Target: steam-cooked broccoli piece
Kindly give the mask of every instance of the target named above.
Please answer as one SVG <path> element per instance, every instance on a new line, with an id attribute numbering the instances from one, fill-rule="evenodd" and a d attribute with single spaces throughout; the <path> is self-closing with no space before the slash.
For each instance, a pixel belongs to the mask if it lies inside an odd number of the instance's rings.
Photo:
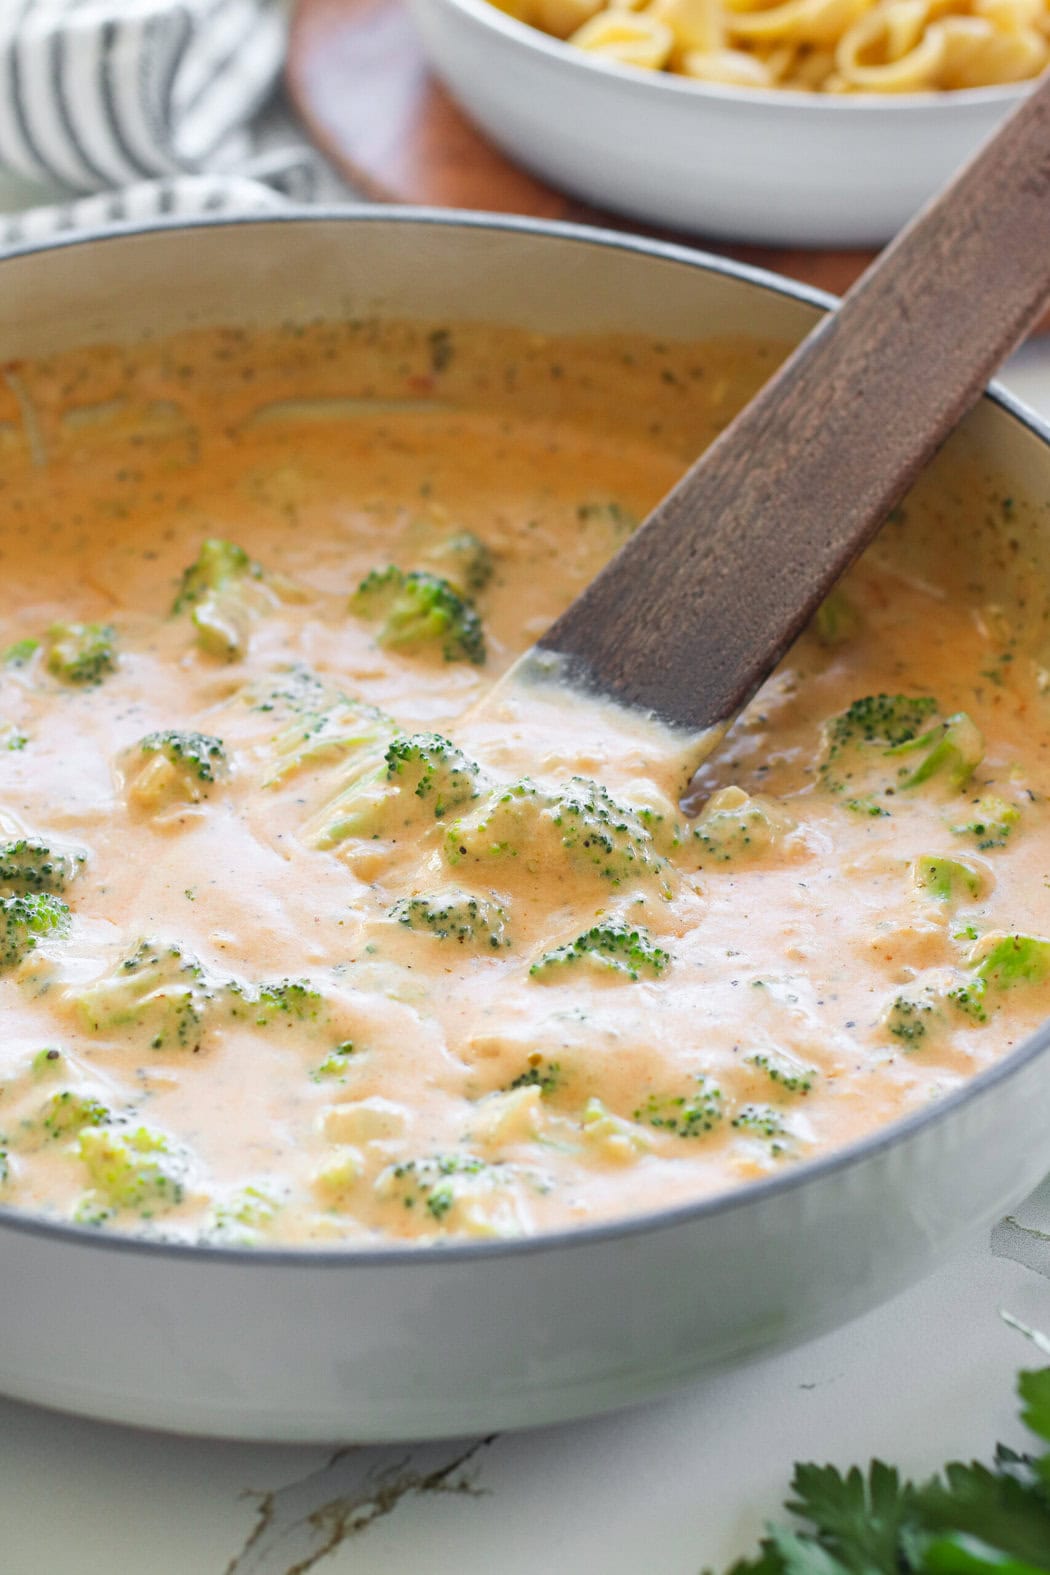
<path id="1" fill-rule="evenodd" d="M 936 1003 L 928 994 L 918 993 L 913 995 L 899 994 L 890 1004 L 883 1016 L 883 1024 L 890 1035 L 899 1040 L 909 1050 L 917 1048 L 937 1019 L 938 1011 Z"/>
<path id="2" fill-rule="evenodd" d="M 684 1138 L 698 1137 L 715 1129 L 724 1117 L 723 1097 L 720 1089 L 704 1073 L 696 1077 L 696 1091 L 689 1095 L 667 1096 L 649 1095 L 645 1103 L 633 1111 L 633 1119 Z"/>
<path id="3" fill-rule="evenodd" d="M 326 1004 L 323 994 L 307 980 L 285 979 L 280 981 L 244 986 L 232 981 L 227 988 L 231 1016 L 246 1017 L 257 1027 L 267 1027 L 277 1024 L 290 1025 L 318 1019 L 324 1013 Z"/>
<path id="4" fill-rule="evenodd" d="M 282 1206 L 280 1201 L 262 1187 L 249 1184 L 229 1196 L 214 1208 L 209 1221 L 202 1233 L 202 1239 L 214 1241 L 226 1241 L 249 1245 L 254 1244 L 276 1218 Z"/>
<path id="5" fill-rule="evenodd" d="M 434 733 L 420 733 L 396 738 L 387 750 L 385 758 L 388 779 L 397 783 L 404 793 L 411 792 L 431 808 L 435 819 L 441 819 L 452 809 L 457 809 L 479 796 L 481 777 L 480 768 L 446 738 Z"/>
<path id="6" fill-rule="evenodd" d="M 446 580 L 425 571 L 404 571 L 392 566 L 371 572 L 350 599 L 350 612 L 363 619 L 380 625 L 375 639 L 383 646 L 408 650 L 439 649 L 446 662 L 463 660 L 483 665 L 486 655 L 481 619 L 472 604 Z"/>
<path id="7" fill-rule="evenodd" d="M 50 1139 L 55 1140 L 72 1136 L 89 1126 L 105 1125 L 111 1119 L 110 1110 L 97 1099 L 79 1094 L 71 1090 L 62 1090 L 54 1094 L 45 1102 L 40 1115 L 40 1124 Z"/>
<path id="8" fill-rule="evenodd" d="M 345 1041 L 333 1048 L 326 1057 L 310 1074 L 312 1081 L 320 1082 L 333 1077 L 344 1081 L 351 1059 L 355 1052 L 355 1044 L 351 1041 Z"/>
<path id="9" fill-rule="evenodd" d="M 1005 991 L 1025 985 L 1045 983 L 1050 977 L 1050 939 L 1015 934 L 995 938 L 988 935 L 983 943 L 986 948 L 975 964 L 970 977 L 958 986 L 947 992 L 947 997 L 955 1007 L 976 1022 L 987 1022 L 989 1008 L 997 1004 L 995 997 Z"/>
<path id="10" fill-rule="evenodd" d="M 796 823 L 787 811 L 773 799 L 763 796 L 751 796 L 736 786 L 729 786 L 714 793 L 706 803 L 694 826 L 694 837 L 700 845 L 704 858 L 719 862 L 739 861 L 765 853 L 794 829 Z"/>
<path id="11" fill-rule="evenodd" d="M 396 725 L 378 709 L 340 695 L 318 711 L 308 711 L 295 718 L 272 742 L 276 763 L 264 781 L 264 786 L 278 786 L 303 771 L 323 770 L 325 791 L 320 803 L 306 819 L 302 832 L 305 842 L 317 848 L 332 848 L 348 838 L 378 835 L 390 795 L 384 753 Z"/>
<path id="12" fill-rule="evenodd" d="M 385 744 L 395 729 L 393 720 L 373 706 L 337 693 L 320 693 L 317 702 L 300 711 L 272 741 L 271 748 L 276 763 L 264 779 L 264 786 L 275 786 L 304 771 L 332 765 L 359 756 L 362 752 Z"/>
<path id="13" fill-rule="evenodd" d="M 446 889 L 416 896 L 399 899 L 390 911 L 390 917 L 409 928 L 431 934 L 442 940 L 452 940 L 466 946 L 496 949 L 510 946 L 511 942 L 506 932 L 507 915 L 503 908 L 489 899 L 454 889 Z"/>
<path id="14" fill-rule="evenodd" d="M 996 940 L 977 962 L 977 972 L 988 988 L 1000 991 L 1031 983 L 1044 983 L 1050 976 L 1050 940 L 1013 933 Z"/>
<path id="15" fill-rule="evenodd" d="M 961 791 L 984 756 L 984 738 L 967 713 L 958 712 L 918 737 L 893 746 L 885 752 L 892 757 L 925 749 L 924 758 L 910 771 L 902 771 L 897 780 L 897 787 L 907 790 L 939 777 L 951 790 Z"/>
<path id="16" fill-rule="evenodd" d="M 225 590 L 232 584 L 243 577 L 262 578 L 262 570 L 239 545 L 220 538 L 209 538 L 202 543 L 197 559 L 183 571 L 177 595 L 172 607 L 173 614 L 178 614 L 190 607 L 198 606 L 215 593 Z"/>
<path id="17" fill-rule="evenodd" d="M 59 898 L 46 892 L 33 892 L 29 894 L 0 898 L 0 970 L 16 966 L 47 937 L 59 938 L 69 929 L 69 907 Z"/>
<path id="18" fill-rule="evenodd" d="M 11 752 L 21 752 L 30 741 L 29 736 L 18 725 L 0 720 L 0 750 Z"/>
<path id="19" fill-rule="evenodd" d="M 190 610 L 199 646 L 209 654 L 230 661 L 242 656 L 247 648 L 253 615 L 269 603 L 269 597 L 260 598 L 252 592 L 262 588 L 263 572 L 242 547 L 226 540 L 214 538 L 204 541 L 196 560 L 184 570 L 172 610 L 174 616 Z"/>
<path id="20" fill-rule="evenodd" d="M 824 787 L 835 793 L 850 793 L 846 806 L 864 814 L 889 815 L 887 805 L 873 795 L 905 791 L 937 778 L 953 791 L 961 790 L 983 755 L 983 737 L 965 712 L 936 722 L 937 703 L 932 697 L 878 694 L 855 701 L 846 711 L 824 723 L 824 756 L 819 770 Z M 911 770 L 903 765 L 894 770 L 886 762 L 922 749 L 925 757 Z"/>
<path id="21" fill-rule="evenodd" d="M 1020 811 L 1018 806 L 990 793 L 975 800 L 967 819 L 950 827 L 954 835 L 971 837 L 980 852 L 1004 846 L 1020 818 Z"/>
<path id="22" fill-rule="evenodd" d="M 218 996 L 221 986 L 207 976 L 200 962 L 180 945 L 145 939 L 110 971 L 72 996 L 84 1031 L 96 1035 L 127 1027 L 140 1028 L 148 1033 L 151 1049 L 183 1048 L 195 1052 L 201 1046 L 206 1009 Z"/>
<path id="23" fill-rule="evenodd" d="M 129 750 L 124 757 L 128 772 L 128 799 L 139 808 L 152 814 L 172 804 L 193 804 L 201 802 L 218 782 L 225 778 L 228 769 L 224 745 L 219 738 L 191 731 L 162 730 L 148 734 Z"/>
<path id="24" fill-rule="evenodd" d="M 41 642 L 32 638 L 25 638 L 14 643 L 4 651 L 2 659 L 5 664 L 12 667 L 19 668 L 26 666 L 39 649 Z"/>
<path id="25" fill-rule="evenodd" d="M 110 625 L 56 622 L 48 630 L 46 646 L 46 665 L 53 675 L 68 683 L 82 685 L 96 684 L 117 666 L 116 634 Z"/>
<path id="26" fill-rule="evenodd" d="M 64 1063 L 63 1053 L 56 1047 L 50 1046 L 37 1051 L 34 1055 L 30 1064 L 31 1072 L 35 1078 L 51 1075 L 61 1069 Z"/>
<path id="27" fill-rule="evenodd" d="M 808 1067 L 786 1052 L 778 1049 L 749 1053 L 744 1059 L 765 1074 L 768 1079 L 786 1093 L 807 1095 L 811 1090 L 818 1074 L 812 1067 Z"/>
<path id="28" fill-rule="evenodd" d="M 637 981 L 643 973 L 653 977 L 659 976 L 671 962 L 668 953 L 654 943 L 647 929 L 640 926 L 632 927 L 620 921 L 608 921 L 594 926 L 571 942 L 545 953 L 530 967 L 530 976 L 544 982 L 560 980 L 581 967 L 606 973 L 611 976 Z"/>
<path id="29" fill-rule="evenodd" d="M 399 1200 L 405 1209 L 417 1208 L 429 1215 L 432 1220 L 444 1224 L 480 1224 L 480 1221 L 466 1221 L 451 1218 L 457 1205 L 490 1194 L 511 1172 L 510 1166 L 492 1166 L 476 1155 L 465 1152 L 436 1155 L 405 1161 L 389 1167 L 377 1178 L 376 1189 L 379 1196 Z"/>
<path id="30" fill-rule="evenodd" d="M 330 697 L 331 690 L 318 675 L 302 664 L 294 664 L 269 674 L 247 686 L 241 694 L 254 711 L 290 717 L 323 710 Z"/>
<path id="31" fill-rule="evenodd" d="M 296 715 L 272 742 L 275 764 L 263 781 L 266 787 L 280 786 L 298 773 L 324 770 L 322 799 L 305 820 L 302 837 L 311 846 L 328 849 L 351 837 L 368 837 L 380 834 L 392 794 L 388 779 L 385 752 L 396 729 L 392 720 L 374 707 L 338 694 L 323 697 L 326 703 Z"/>
<path id="32" fill-rule="evenodd" d="M 922 855 L 912 863 L 912 875 L 915 886 L 933 899 L 944 902 L 979 898 L 982 886 L 980 872 L 962 861 L 934 855 Z"/>
<path id="33" fill-rule="evenodd" d="M 81 1131 L 78 1144 L 79 1154 L 99 1201 L 116 1210 L 127 1208 L 138 1210 L 147 1219 L 157 1210 L 177 1206 L 184 1194 L 185 1159 L 173 1152 L 166 1136 L 145 1126 L 120 1134 L 108 1127 L 88 1126 Z"/>
<path id="34" fill-rule="evenodd" d="M 216 737 L 195 732 L 165 730 L 150 733 L 141 740 L 138 747 L 144 754 L 160 754 L 198 783 L 212 784 L 223 774 L 227 762 L 223 742 Z"/>
<path id="35" fill-rule="evenodd" d="M 492 577 L 494 566 L 491 552 L 487 545 L 470 530 L 461 530 L 438 542 L 423 554 L 423 567 L 444 579 L 463 595 L 471 599 L 484 589 Z"/>
<path id="36" fill-rule="evenodd" d="M 83 869 L 87 855 L 80 849 L 63 846 L 34 837 L 10 840 L 0 843 L 0 888 L 15 894 L 38 892 L 61 894 Z"/>
<path id="37" fill-rule="evenodd" d="M 535 1086 L 540 1089 L 542 1097 L 547 1098 L 559 1090 L 563 1081 L 562 1068 L 557 1061 L 548 1061 L 545 1066 L 541 1056 L 536 1054 L 529 1057 L 529 1064 L 524 1071 L 511 1081 L 508 1087 L 509 1091 Z"/>
<path id="38" fill-rule="evenodd" d="M 813 617 L 810 627 L 813 634 L 821 645 L 832 648 L 845 644 L 857 634 L 861 625 L 860 615 L 842 587 L 835 587 L 824 600 Z"/>
<path id="39" fill-rule="evenodd" d="M 844 712 L 826 722 L 825 729 L 829 765 L 857 746 L 873 745 L 884 750 L 901 746 L 914 740 L 937 711 L 937 700 L 928 696 L 913 697 L 881 693 L 856 700 Z"/>
<path id="40" fill-rule="evenodd" d="M 773 1139 L 787 1135 L 781 1114 L 774 1106 L 756 1103 L 749 1103 L 742 1106 L 732 1117 L 731 1124 L 733 1128 L 755 1136 Z"/>
<path id="41" fill-rule="evenodd" d="M 520 867 L 532 871 L 549 868 L 553 860 L 566 856 L 573 865 L 617 886 L 631 880 L 651 876 L 663 870 L 666 861 L 656 852 L 651 831 L 645 822 L 645 813 L 616 803 L 601 784 L 577 776 L 559 791 L 543 791 L 526 778 L 483 795 L 474 809 L 450 826 L 445 839 L 445 856 L 453 866 L 465 859 L 486 863 L 519 861 Z"/>

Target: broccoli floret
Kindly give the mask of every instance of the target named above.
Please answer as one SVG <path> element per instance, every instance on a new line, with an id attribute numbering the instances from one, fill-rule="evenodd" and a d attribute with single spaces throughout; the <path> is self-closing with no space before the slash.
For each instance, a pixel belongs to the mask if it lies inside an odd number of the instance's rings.
<path id="1" fill-rule="evenodd" d="M 949 827 L 954 835 L 971 837 L 980 852 L 1004 846 L 1020 817 L 1020 811 L 1017 806 L 995 795 L 986 795 L 974 801 L 971 814 L 967 820 Z"/>
<path id="2" fill-rule="evenodd" d="M 165 730 L 149 733 L 129 750 L 124 757 L 129 772 L 128 799 L 138 808 L 148 813 L 155 813 L 172 804 L 195 804 L 201 802 L 227 773 L 226 752 L 221 739 L 200 733 Z"/>
<path id="3" fill-rule="evenodd" d="M 272 740 L 271 748 L 276 763 L 264 780 L 263 786 L 276 786 L 304 771 L 327 766 L 360 756 L 362 752 L 384 744 L 395 729 L 394 721 L 376 708 L 340 694 L 327 695 L 322 692 L 317 698 L 318 703 L 297 712 L 293 720 Z"/>
<path id="4" fill-rule="evenodd" d="M 159 1050 L 174 1047 L 197 1051 L 201 1046 L 206 1009 L 217 997 L 219 986 L 207 976 L 199 961 L 178 944 L 145 940 L 107 974 L 82 989 L 73 998 L 84 1030 L 95 1036 L 114 1029 L 137 1027 L 148 1033 L 151 1048 Z"/>
<path id="5" fill-rule="evenodd" d="M 287 979 L 280 981 L 244 987 L 232 982 L 228 988 L 231 1014 L 235 1017 L 247 1016 L 257 1027 L 267 1027 L 277 1024 L 291 1025 L 318 1019 L 324 1012 L 326 1003 L 323 995 L 307 980 Z"/>
<path id="6" fill-rule="evenodd" d="M 457 809 L 479 796 L 480 768 L 442 735 L 421 733 L 395 739 L 388 749 L 385 757 L 388 779 L 397 782 L 403 792 L 411 792 L 433 810 L 434 819 L 442 819 L 450 809 Z"/>
<path id="7" fill-rule="evenodd" d="M 47 634 L 46 662 L 49 672 L 67 683 L 83 685 L 96 684 L 117 666 L 116 638 L 114 629 L 110 625 L 57 622 L 51 626 Z"/>
<path id="8" fill-rule="evenodd" d="M 62 1052 L 57 1048 L 52 1046 L 43 1048 L 35 1053 L 30 1064 L 30 1068 L 34 1077 L 48 1076 L 61 1069 L 63 1062 Z"/>
<path id="9" fill-rule="evenodd" d="M 446 661 L 468 661 L 478 665 L 483 664 L 486 656 L 481 620 L 471 603 L 446 580 L 425 571 L 403 571 L 391 565 L 384 570 L 374 570 L 361 583 L 350 602 L 350 611 L 358 617 L 380 625 L 376 638 L 382 646 L 410 650 L 438 648 Z"/>
<path id="10" fill-rule="evenodd" d="M 637 981 L 643 972 L 652 977 L 658 977 L 670 963 L 669 954 L 654 943 L 648 931 L 643 926 L 633 927 L 618 921 L 609 921 L 595 926 L 572 941 L 541 956 L 530 968 L 530 976 L 548 982 L 563 978 L 579 966 L 607 973 L 611 976 Z"/>
<path id="11" fill-rule="evenodd" d="M 937 1017 L 937 1011 L 934 1001 L 924 995 L 909 996 L 901 994 L 895 998 L 885 1012 L 883 1022 L 888 1033 L 902 1042 L 906 1049 L 915 1049 L 926 1036 Z"/>
<path id="12" fill-rule="evenodd" d="M 348 838 L 377 836 L 383 826 L 392 795 L 384 753 L 396 728 L 392 720 L 376 708 L 338 694 L 318 709 L 299 713 L 271 743 L 276 763 L 264 780 L 264 787 L 279 786 L 302 771 L 325 770 L 324 797 L 302 826 L 302 837 L 311 847 L 330 849 Z"/>
<path id="13" fill-rule="evenodd" d="M 178 591 L 171 612 L 176 615 L 207 600 L 212 594 L 225 590 L 238 580 L 245 577 L 261 578 L 262 570 L 239 545 L 220 538 L 209 538 L 202 543 L 197 559 L 183 571 Z"/>
<path id="14" fill-rule="evenodd" d="M 13 968 L 39 945 L 40 941 L 49 937 L 59 938 L 67 931 L 70 919 L 68 907 L 61 899 L 48 893 L 34 892 L 28 894 L 0 898 L 0 969 Z"/>
<path id="15" fill-rule="evenodd" d="M 775 1050 L 752 1053 L 745 1057 L 746 1061 L 764 1073 L 769 1080 L 788 1093 L 808 1094 L 811 1090 L 817 1075 L 813 1068 L 807 1067 L 785 1052 Z"/>
<path id="16" fill-rule="evenodd" d="M 200 783 L 213 784 L 225 769 L 226 756 L 223 742 L 216 737 L 195 732 L 184 732 L 165 730 L 148 734 L 140 742 L 138 747 L 145 754 L 161 754 L 172 764 L 184 769 L 185 773 Z"/>
<path id="17" fill-rule="evenodd" d="M 451 825 L 445 837 L 445 857 L 454 865 L 467 858 L 484 863 L 518 861 L 526 871 L 549 868 L 553 859 L 565 855 L 573 865 L 614 885 L 660 873 L 666 864 L 655 848 L 652 833 L 646 823 L 645 813 L 616 803 L 601 784 L 577 776 L 559 792 L 545 792 L 525 778 L 483 796 L 475 809 Z"/>
<path id="18" fill-rule="evenodd" d="M 89 1125 L 81 1131 L 78 1145 L 80 1157 L 97 1194 L 109 1207 L 139 1209 L 145 1218 L 159 1208 L 170 1208 L 182 1201 L 185 1161 L 172 1153 L 166 1136 L 143 1126 L 118 1136 L 112 1129 Z"/>
<path id="19" fill-rule="evenodd" d="M 233 1194 L 215 1207 L 207 1224 L 201 1234 L 203 1240 L 233 1241 L 246 1245 L 253 1244 L 276 1218 L 282 1206 L 280 1201 L 261 1187 L 249 1184 Z"/>
<path id="20" fill-rule="evenodd" d="M 882 694 L 857 699 L 844 712 L 825 723 L 828 766 L 848 751 L 860 745 L 873 745 L 884 750 L 901 746 L 914 740 L 937 711 L 937 701 L 931 697 L 914 697 Z"/>
<path id="21" fill-rule="evenodd" d="M 308 668 L 299 663 L 272 674 L 248 686 L 241 694 L 253 710 L 262 713 L 276 713 L 290 717 L 323 710 L 330 692 L 323 680 Z"/>
<path id="22" fill-rule="evenodd" d="M 24 667 L 29 663 L 40 647 L 40 642 L 32 638 L 25 638 L 12 644 L 3 653 L 2 660 L 6 665 L 18 668 Z"/>
<path id="23" fill-rule="evenodd" d="M 783 807 L 769 798 L 749 795 L 737 786 L 729 786 L 711 795 L 694 827 L 694 836 L 706 858 L 719 862 L 738 861 L 764 854 L 795 827 L 795 822 Z"/>
<path id="24" fill-rule="evenodd" d="M 1050 941 L 1041 938 L 1016 934 L 996 938 L 989 936 L 985 938 L 986 949 L 974 967 L 970 978 L 947 993 L 947 997 L 955 1007 L 976 1022 L 987 1022 L 990 1008 L 996 1005 L 995 997 L 1005 991 L 1025 985 L 1045 983 L 1050 977 Z"/>
<path id="25" fill-rule="evenodd" d="M 206 653 L 229 661 L 243 656 L 247 648 L 253 612 L 258 611 L 257 598 L 252 595 L 253 586 L 261 588 L 263 572 L 242 547 L 225 540 L 213 538 L 204 541 L 195 562 L 184 570 L 172 610 L 174 616 L 190 609 L 199 645 Z"/>
<path id="26" fill-rule="evenodd" d="M 87 856 L 82 850 L 46 843 L 40 838 L 22 838 L 0 843 L 0 887 L 15 894 L 38 892 L 61 894 L 83 869 Z"/>
<path id="27" fill-rule="evenodd" d="M 892 747 L 885 753 L 895 756 L 920 750 L 926 750 L 924 757 L 913 770 L 901 772 L 896 786 L 903 789 L 913 788 L 938 777 L 954 791 L 961 791 L 984 756 L 984 738 L 967 713 L 959 712 L 918 737 Z"/>
<path id="28" fill-rule="evenodd" d="M 449 889 L 398 900 L 390 911 L 390 917 L 409 928 L 430 934 L 442 940 L 453 940 L 462 945 L 480 948 L 500 949 L 511 944 L 506 932 L 506 911 L 492 900 L 461 891 Z"/>
<path id="29" fill-rule="evenodd" d="M 542 1097 L 548 1098 L 558 1091 L 562 1084 L 563 1076 L 560 1063 L 552 1061 L 544 1064 L 540 1056 L 530 1057 L 530 1065 L 508 1085 L 508 1091 L 535 1086 L 540 1089 Z"/>
<path id="30" fill-rule="evenodd" d="M 318 1082 L 331 1078 L 345 1079 L 350 1059 L 356 1051 L 353 1041 L 346 1041 L 334 1047 L 328 1055 L 310 1074 L 312 1080 Z"/>
<path id="31" fill-rule="evenodd" d="M 492 1191 L 500 1182 L 499 1167 L 490 1166 L 478 1156 L 464 1153 L 437 1155 L 403 1162 L 390 1167 L 377 1178 L 377 1190 L 380 1195 L 400 1200 L 404 1209 L 419 1208 L 439 1223 L 451 1223 L 449 1216 L 459 1201 Z"/>
<path id="32" fill-rule="evenodd" d="M 0 720 L 0 749 L 9 752 L 19 752 L 24 749 L 29 742 L 29 736 L 17 725 Z"/>
<path id="33" fill-rule="evenodd" d="M 445 580 L 463 595 L 471 599 L 484 589 L 491 579 L 494 569 L 492 554 L 486 544 L 471 531 L 463 530 L 453 534 L 436 544 L 423 555 L 425 568 Z"/>
<path id="34" fill-rule="evenodd" d="M 945 902 L 978 898 L 981 891 L 981 877 L 978 871 L 962 861 L 934 855 L 922 855 L 912 863 L 912 875 L 915 886 L 933 899 Z"/>
<path id="35" fill-rule="evenodd" d="M 640 523 L 638 517 L 634 512 L 616 500 L 592 500 L 577 505 L 576 513 L 578 520 L 584 523 L 597 522 L 610 528 L 617 538 L 622 540 L 634 533 Z"/>
<path id="36" fill-rule="evenodd" d="M 1018 934 L 1004 936 L 995 942 L 977 964 L 977 973 L 989 988 L 1001 991 L 1025 984 L 1045 982 L 1050 976 L 1050 940 Z"/>
<path id="37" fill-rule="evenodd" d="M 696 1077 L 697 1091 L 689 1095 L 667 1096 L 649 1095 L 645 1103 L 634 1111 L 633 1119 L 684 1138 L 698 1137 L 715 1129 L 723 1119 L 724 1113 L 721 1090 L 703 1073 Z"/>
<path id="38" fill-rule="evenodd" d="M 810 627 L 813 634 L 820 644 L 828 648 L 834 648 L 846 643 L 856 635 L 861 625 L 860 616 L 855 607 L 841 587 L 836 587 L 827 596 L 813 617 Z"/>
<path id="39" fill-rule="evenodd" d="M 731 1119 L 732 1128 L 758 1136 L 773 1139 L 785 1136 L 785 1129 L 780 1112 L 774 1107 L 766 1104 L 748 1103 L 741 1107 Z"/>
<path id="40" fill-rule="evenodd" d="M 824 723 L 824 756 L 819 770 L 824 787 L 835 793 L 853 792 L 856 787 L 866 790 L 846 800 L 847 807 L 863 814 L 886 815 L 891 811 L 871 795 L 873 790 L 887 793 L 914 788 L 937 777 L 955 792 L 962 788 L 983 755 L 983 738 L 967 714 L 961 712 L 939 723 L 934 722 L 938 704 L 933 697 L 878 694 L 857 700 L 844 712 Z M 912 771 L 903 766 L 893 774 L 883 762 L 922 748 L 927 753 Z"/>
<path id="41" fill-rule="evenodd" d="M 73 1136 L 87 1126 L 102 1126 L 110 1120 L 110 1111 L 99 1100 L 80 1095 L 69 1089 L 54 1093 L 45 1103 L 41 1112 L 41 1126 L 52 1140 Z"/>

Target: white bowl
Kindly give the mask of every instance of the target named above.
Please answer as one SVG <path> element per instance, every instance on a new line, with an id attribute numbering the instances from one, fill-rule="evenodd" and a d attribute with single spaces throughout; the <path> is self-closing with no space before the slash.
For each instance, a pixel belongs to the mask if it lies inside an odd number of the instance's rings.
<path id="1" fill-rule="evenodd" d="M 589 202 L 639 220 L 724 240 L 818 247 L 880 246 L 890 238 L 994 129 L 1031 84 L 916 95 L 824 95 L 724 87 L 609 63 L 514 20 L 484 0 L 408 0 L 430 61 L 465 111 L 512 158 L 556 185 Z"/>

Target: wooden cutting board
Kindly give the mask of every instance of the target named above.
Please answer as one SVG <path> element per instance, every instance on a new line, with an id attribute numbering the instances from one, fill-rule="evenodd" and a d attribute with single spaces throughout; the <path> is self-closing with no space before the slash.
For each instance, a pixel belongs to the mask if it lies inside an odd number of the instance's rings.
<path id="1" fill-rule="evenodd" d="M 501 155 L 464 116 L 430 72 L 402 0 L 299 0 L 292 26 L 287 72 L 289 93 L 312 138 L 358 191 L 372 200 L 513 213 L 594 224 L 676 240 L 770 270 L 841 295 L 871 261 L 871 251 L 789 249 L 736 245 L 660 230 L 591 208 L 539 181 Z"/>

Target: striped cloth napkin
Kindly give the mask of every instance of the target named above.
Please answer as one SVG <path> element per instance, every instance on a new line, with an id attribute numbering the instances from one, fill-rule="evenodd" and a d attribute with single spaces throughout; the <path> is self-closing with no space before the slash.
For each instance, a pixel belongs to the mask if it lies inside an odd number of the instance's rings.
<path id="1" fill-rule="evenodd" d="M 307 194 L 312 158 L 305 149 L 255 158 L 248 124 L 274 88 L 283 57 L 286 32 L 286 0 L 0 0 L 0 170 L 68 192 L 70 201 L 0 219 L 0 246 L 39 239 L 57 231 L 166 214 L 279 206 L 282 190 L 301 198 Z"/>

